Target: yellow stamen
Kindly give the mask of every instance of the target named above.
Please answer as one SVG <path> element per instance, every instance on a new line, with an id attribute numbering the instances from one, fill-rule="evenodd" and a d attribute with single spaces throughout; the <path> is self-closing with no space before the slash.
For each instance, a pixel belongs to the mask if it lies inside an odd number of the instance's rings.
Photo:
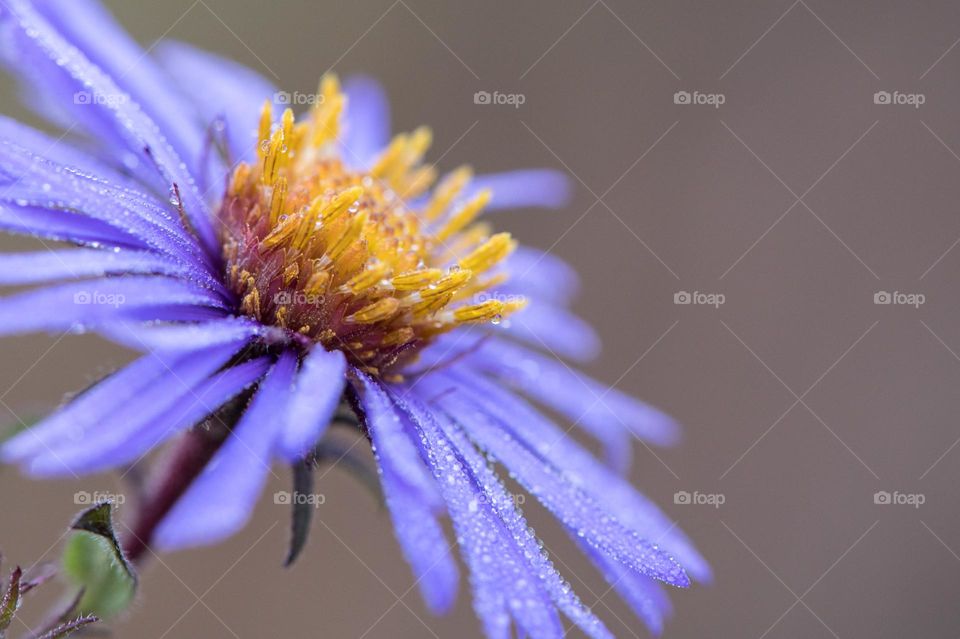
<path id="1" fill-rule="evenodd" d="M 250 178 L 250 173 L 251 169 L 249 165 L 242 163 L 237 166 L 231 179 L 229 191 L 232 195 L 240 195 L 246 186 Z"/>
<path id="2" fill-rule="evenodd" d="M 472 304 L 507 277 L 495 268 L 516 245 L 508 233 L 493 234 L 488 223 L 476 221 L 492 196 L 487 189 L 467 198 L 466 191 L 473 174 L 469 167 L 456 168 L 436 184 L 437 170 L 423 159 L 432 142 L 431 130 L 425 127 L 395 137 L 367 172 L 351 169 L 353 157 L 341 157 L 340 120 L 347 102 L 335 76 L 325 76 L 320 83 L 317 102 L 299 123 L 292 110 L 286 108 L 275 123 L 272 103 L 265 101 L 259 118 L 257 161 L 238 165 L 230 176 L 221 215 L 224 219 L 224 257 L 229 281 L 244 314 L 300 334 L 326 348 L 342 350 L 354 366 L 385 378 L 394 378 L 425 343 L 462 323 L 495 322 L 523 306 L 524 301 L 489 300 Z M 427 203 L 422 209 L 412 209 L 407 199 L 424 195 Z"/>
<path id="3" fill-rule="evenodd" d="M 516 242 L 512 239 L 509 233 L 498 233 L 490 238 L 459 263 L 462 268 L 478 272 L 483 272 L 491 268 L 508 256 L 516 246 Z"/>
<path id="4" fill-rule="evenodd" d="M 339 133 L 339 119 L 345 105 L 345 99 L 338 95 L 331 98 L 327 101 L 315 112 L 314 123 L 313 145 L 318 147 L 323 145 L 336 138 Z"/>
<path id="5" fill-rule="evenodd" d="M 266 250 L 274 248 L 284 243 L 295 234 L 298 228 L 297 220 L 291 216 L 275 227 L 261 242 L 261 247 Z"/>
<path id="6" fill-rule="evenodd" d="M 281 306 L 276 309 L 275 314 L 275 321 L 279 327 L 286 328 L 286 318 L 288 310 L 287 306 Z"/>
<path id="7" fill-rule="evenodd" d="M 352 207 L 363 194 L 364 190 L 359 185 L 345 190 L 337 195 L 323 210 L 320 216 L 321 223 L 326 223 Z"/>
<path id="8" fill-rule="evenodd" d="M 274 186 L 271 198 L 270 218 L 272 224 L 276 224 L 280 217 L 286 200 L 288 186 L 286 178 L 281 177 L 274 182 Z"/>
<path id="9" fill-rule="evenodd" d="M 431 199 L 424 211 L 424 217 L 429 221 L 434 221 L 442 215 L 467 184 L 472 176 L 472 170 L 465 166 L 457 169 L 451 173 L 437 186 Z"/>
<path id="10" fill-rule="evenodd" d="M 446 306 L 452 300 L 452 294 L 446 293 L 439 295 L 425 298 L 415 303 L 412 308 L 414 314 L 421 317 L 431 315 L 436 313 Z"/>
<path id="11" fill-rule="evenodd" d="M 454 301 L 460 301 L 485 291 L 491 290 L 497 287 L 508 279 L 508 274 L 504 273 L 499 273 L 482 279 L 475 278 L 463 288 L 458 291 L 454 296 Z"/>
<path id="12" fill-rule="evenodd" d="M 340 288 L 345 292 L 356 294 L 360 293 L 369 289 L 376 285 L 388 275 L 390 268 L 388 264 L 381 262 L 377 262 L 370 265 L 352 278 Z"/>
<path id="13" fill-rule="evenodd" d="M 290 286 L 297 278 L 299 274 L 299 265 L 297 262 L 293 262 L 286 267 L 284 271 L 283 280 L 285 286 Z"/>
<path id="14" fill-rule="evenodd" d="M 443 271 L 439 269 L 424 269 L 402 273 L 392 278 L 391 283 L 397 291 L 404 291 L 419 290 L 440 279 L 443 275 Z"/>
<path id="15" fill-rule="evenodd" d="M 261 111 L 259 126 L 258 147 L 258 155 L 262 158 L 266 156 L 269 147 L 272 125 L 272 104 L 269 99 L 265 101 Z"/>
<path id="16" fill-rule="evenodd" d="M 442 278 L 436 282 L 424 288 L 420 289 L 419 294 L 423 299 L 432 298 L 451 293 L 463 286 L 469 281 L 472 276 L 472 272 L 467 269 L 459 269 Z"/>
<path id="17" fill-rule="evenodd" d="M 328 73 L 323 76 L 320 83 L 319 92 L 323 103 L 327 102 L 336 97 L 342 95 L 338 76 L 334 73 Z"/>
<path id="18" fill-rule="evenodd" d="M 485 322 L 493 320 L 497 320 L 501 317 L 504 310 L 505 304 L 497 300 L 487 300 L 482 303 L 461 307 L 454 310 L 452 314 L 454 319 L 459 322 Z"/>
<path id="19" fill-rule="evenodd" d="M 400 301 L 392 297 L 387 297 L 364 307 L 360 310 L 346 318 L 346 321 L 350 323 L 371 323 L 386 320 L 395 314 L 400 306 Z"/>
<path id="20" fill-rule="evenodd" d="M 284 134 L 282 128 L 277 128 L 273 133 L 269 139 L 263 161 L 263 167 L 261 177 L 261 183 L 268 186 L 274 184 L 279 174 L 282 163 L 282 157 L 285 153 Z"/>
<path id="21" fill-rule="evenodd" d="M 326 256 L 331 260 L 335 261 L 345 253 L 348 248 L 358 240 L 360 239 L 364 225 L 366 224 L 368 214 L 364 211 L 352 219 L 349 224 L 347 229 L 326 252 Z"/>
<path id="22" fill-rule="evenodd" d="M 374 165 L 370 172 L 372 176 L 379 178 L 385 177 L 395 164 L 399 162 L 407 145 L 408 136 L 401 134 L 394 137 L 390 144 Z"/>
<path id="23" fill-rule="evenodd" d="M 330 274 L 326 271 L 319 271 L 312 274 L 305 285 L 304 290 L 308 295 L 313 296 L 322 295 L 325 290 L 330 280 Z"/>
<path id="24" fill-rule="evenodd" d="M 442 242 L 454 234 L 460 231 L 472 222 L 489 202 L 492 196 L 492 192 L 488 188 L 479 193 L 466 203 L 456 212 L 452 216 L 436 234 L 437 239 Z"/>
<path id="25" fill-rule="evenodd" d="M 521 298 L 509 301 L 505 304 L 502 310 L 502 315 L 505 316 L 521 310 L 528 305 L 528 300 L 525 298 Z"/>

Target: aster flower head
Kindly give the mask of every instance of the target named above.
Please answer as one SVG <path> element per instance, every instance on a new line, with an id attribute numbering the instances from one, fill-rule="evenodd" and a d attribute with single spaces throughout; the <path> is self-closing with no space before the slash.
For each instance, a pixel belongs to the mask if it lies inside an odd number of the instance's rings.
<path id="1" fill-rule="evenodd" d="M 0 456 L 35 476 L 72 476 L 135 464 L 159 446 L 170 450 L 156 492 L 139 511 L 127 552 L 136 557 L 148 546 L 166 551 L 219 541 L 245 525 L 275 459 L 301 467 L 310 459 L 338 410 L 347 405 L 370 442 L 395 533 L 429 608 L 438 613 L 451 608 L 458 587 L 457 546 L 469 572 L 474 607 L 489 637 L 507 637 L 513 627 L 530 637 L 562 637 L 561 613 L 593 638 L 612 635 L 556 571 L 499 475 L 504 471 L 549 510 L 651 630 L 658 632 L 671 608 L 658 582 L 680 587 L 709 576 L 709 568 L 681 531 L 623 479 L 632 436 L 663 445 L 675 440 L 675 425 L 656 410 L 575 371 L 554 355 L 586 360 L 597 350 L 594 333 L 567 310 L 577 279 L 566 264 L 494 230 L 482 215 L 493 209 L 557 205 L 567 197 L 564 177 L 546 169 L 476 177 L 465 166 L 440 176 L 427 159 L 431 135 L 426 128 L 389 139 L 387 106 L 381 89 L 369 79 L 324 77 L 314 105 L 300 115 L 275 103 L 277 90 L 251 70 L 179 43 L 166 42 L 148 55 L 93 1 L 8 1 L 0 13 L 3 57 L 37 110 L 69 131 L 59 140 L 8 119 L 0 119 L 0 228 L 43 239 L 44 251 L 0 255 L 0 284 L 39 287 L 9 296 L 0 305 L 0 333 L 92 331 L 143 353 L 140 358 L 94 385 L 46 419 L 2 445 Z M 607 459 L 598 461 L 568 432 L 576 428 L 601 443 Z M 569 420 L 570 426 L 556 425 L 535 403 Z M 456 544 L 446 538 L 441 519 L 450 516 Z M 54 249 L 49 239 L 76 246 Z"/>

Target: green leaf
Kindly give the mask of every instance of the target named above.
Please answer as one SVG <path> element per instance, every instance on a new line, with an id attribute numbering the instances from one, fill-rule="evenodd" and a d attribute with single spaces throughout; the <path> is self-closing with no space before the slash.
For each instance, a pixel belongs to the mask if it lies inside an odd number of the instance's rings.
<path id="1" fill-rule="evenodd" d="M 134 597 L 138 583 L 136 572 L 126 559 L 114 532 L 112 522 L 112 503 L 103 503 L 81 512 L 70 527 L 77 532 L 68 542 L 63 555 L 63 568 L 68 578 L 85 591 L 77 607 L 82 613 L 91 613 L 103 618 L 112 617 L 127 609 Z"/>
<path id="2" fill-rule="evenodd" d="M 11 575 L 8 588 L 0 602 L 0 639 L 5 636 L 5 631 L 9 628 L 20 605 L 21 599 L 21 582 L 22 570 L 18 567 L 14 569 Z"/>

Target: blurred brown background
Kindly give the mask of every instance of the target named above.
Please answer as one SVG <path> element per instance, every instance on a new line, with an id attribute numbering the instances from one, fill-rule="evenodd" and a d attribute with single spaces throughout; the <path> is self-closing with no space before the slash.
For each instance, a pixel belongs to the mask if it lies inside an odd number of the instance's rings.
<path id="1" fill-rule="evenodd" d="M 955 282 L 960 263 L 960 117 L 960 5 L 954 2 L 629 2 L 625 0 L 449 3 L 409 0 L 354 3 L 234 0 L 112 1 L 107 3 L 146 47 L 162 36 L 183 39 L 247 63 L 288 91 L 311 91 L 324 70 L 370 73 L 383 81 L 393 99 L 395 129 L 432 124 L 444 168 L 469 161 L 480 171 L 537 166 L 564 168 L 575 178 L 576 198 L 563 211 L 502 213 L 496 221 L 525 240 L 570 260 L 583 274 L 584 289 L 576 309 L 600 330 L 606 350 L 587 372 L 664 408 L 686 426 L 683 444 L 666 452 L 637 447 L 633 479 L 690 533 L 716 569 L 716 584 L 672 593 L 677 612 L 666 637 L 954 637 L 960 630 L 960 519 L 956 502 L 959 471 L 960 305 Z M 454 615 L 436 620 L 422 606 L 384 514 L 355 479 L 334 468 L 318 486 L 325 495 L 306 554 L 291 571 L 280 567 L 287 537 L 287 510 L 272 503 L 270 485 L 249 528 L 219 547 L 166 556 L 145 572 L 141 605 L 118 629 L 119 637 L 479 637 L 465 588 Z M 128 356 L 92 338 L 35 338 L 0 341 L 0 398 L 19 414 L 35 414 Z M 75 490 L 118 490 L 112 476 L 62 483 L 28 483 L 6 469 L 0 478 L 1 545 L 7 556 L 26 562 L 44 556 L 76 509 Z M 645 630 L 544 516 L 533 516 L 564 573 L 619 637 L 644 637 Z M 473 104 L 479 90 L 524 94 L 522 107 Z M 674 504 L 676 491 L 724 495 L 722 507 Z M 873 303 L 879 291 L 924 295 L 920 308 Z M 874 504 L 876 490 L 925 496 L 923 506 Z M 680 291 L 723 294 L 720 307 L 674 304 Z M 677 91 L 723 95 L 723 105 L 674 103 Z M 922 96 L 923 105 L 874 103 L 877 91 Z M 27 117 L 4 82 L 2 111 Z M 3 248 L 24 248 L 27 242 L 4 238 Z"/>

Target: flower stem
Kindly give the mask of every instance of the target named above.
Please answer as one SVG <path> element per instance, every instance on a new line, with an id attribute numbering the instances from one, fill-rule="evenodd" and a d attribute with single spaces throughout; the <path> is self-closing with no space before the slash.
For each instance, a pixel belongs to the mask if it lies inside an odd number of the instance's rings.
<path id="1" fill-rule="evenodd" d="M 123 549 L 128 559 L 134 563 L 141 563 L 150 546 L 156 528 L 201 472 L 225 440 L 240 417 L 249 397 L 247 393 L 234 400 L 209 417 L 203 424 L 188 431 L 180 437 L 145 485 L 128 533 L 123 540 Z"/>

